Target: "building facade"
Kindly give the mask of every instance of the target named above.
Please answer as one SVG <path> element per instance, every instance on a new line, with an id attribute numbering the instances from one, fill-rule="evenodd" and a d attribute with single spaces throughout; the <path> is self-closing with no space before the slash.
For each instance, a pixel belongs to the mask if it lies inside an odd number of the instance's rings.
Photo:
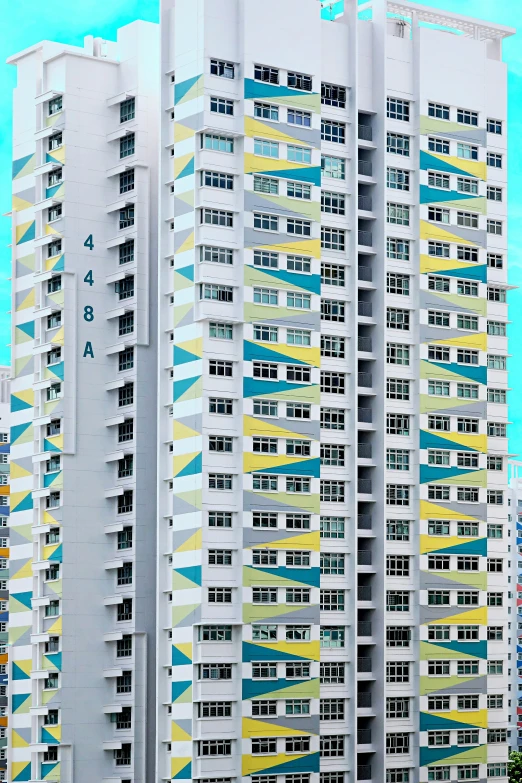
<path id="1" fill-rule="evenodd" d="M 506 404 L 506 87 L 500 45 L 511 30 L 408 3 L 327 4 L 322 22 L 316 0 L 252 3 L 229 0 L 165 0 L 162 5 L 162 123 L 160 281 L 170 303 L 160 314 L 160 432 L 170 433 L 159 467 L 160 573 L 158 617 L 172 618 L 165 629 L 158 622 L 159 693 L 172 692 L 172 704 L 158 700 L 158 724 L 171 739 L 158 745 L 158 777 L 215 781 L 251 777 L 265 783 L 382 779 L 390 782 L 506 778 L 510 665 L 506 645 L 509 627 Z"/>
<path id="2" fill-rule="evenodd" d="M 510 459 L 509 464 L 509 472 L 510 514 L 512 522 L 512 535 L 516 536 L 511 564 L 511 580 L 513 584 L 513 598 L 511 605 L 514 616 L 512 624 L 513 631 L 510 639 L 511 665 L 512 678 L 511 682 L 513 695 L 511 717 L 511 748 L 515 751 L 522 751 L 522 560 L 517 559 L 522 553 L 522 478 L 520 470 L 522 466 L 521 461 Z"/>
<path id="3" fill-rule="evenodd" d="M 117 44 L 88 39 L 83 50 L 45 42 L 16 56 L 13 276 L 11 659 L 9 779 L 143 783 L 153 780 L 272 783 L 318 783 L 506 780 L 512 701 L 512 546 L 507 477 L 507 103 L 502 41 L 513 30 L 407 2 L 321 3 L 316 0 L 161 0 L 160 29 L 139 22 L 120 30 Z"/>
<path id="4" fill-rule="evenodd" d="M 11 591 L 9 714 L 10 750 L 8 781 L 152 780 L 153 774 L 154 709 L 155 587 L 150 576 L 155 567 L 155 410 L 149 400 L 155 396 L 156 358 L 156 271 L 158 66 L 150 52 L 157 50 L 157 26 L 138 22 L 119 30 L 117 43 L 87 37 L 83 48 L 44 42 L 10 58 L 18 70 L 14 101 L 14 136 L 12 238 L 13 286 L 11 435 L 13 440 Z"/>

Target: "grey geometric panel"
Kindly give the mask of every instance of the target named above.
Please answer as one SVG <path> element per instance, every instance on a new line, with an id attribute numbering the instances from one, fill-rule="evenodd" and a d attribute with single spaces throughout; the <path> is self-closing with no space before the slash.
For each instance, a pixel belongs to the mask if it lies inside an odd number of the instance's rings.
<path id="1" fill-rule="evenodd" d="M 283 232 L 273 233 L 261 230 L 256 230 L 249 227 L 245 227 L 244 236 L 245 247 L 251 248 L 255 247 L 272 246 L 281 248 L 281 252 L 286 252 L 285 247 L 288 244 L 293 244 L 300 241 L 305 241 L 311 238 L 297 235 L 289 234 Z"/>
<path id="2" fill-rule="evenodd" d="M 279 326 L 290 328 L 294 327 L 299 328 L 303 328 L 313 330 L 320 330 L 320 313 L 313 313 L 309 311 L 302 311 L 304 312 L 294 315 L 281 317 L 268 317 L 268 315 L 263 317 L 263 324 Z M 267 312 L 270 308 L 266 308 Z"/>
<path id="3" fill-rule="evenodd" d="M 320 610 L 318 605 L 313 606 L 309 606 L 287 614 L 279 614 L 265 618 L 261 617 L 255 622 L 260 621 L 283 623 L 299 623 L 301 622 L 313 624 L 319 624 L 320 620 Z"/>
<path id="4" fill-rule="evenodd" d="M 263 718 L 263 723 L 281 727 L 287 727 L 292 730 L 303 731 L 313 734 L 319 734 L 320 730 L 319 719 L 320 721 L 319 715 L 314 716 L 297 718 L 288 717 L 272 718 Z"/>
<path id="5" fill-rule="evenodd" d="M 471 693 L 483 694 L 487 693 L 487 676 L 479 676 L 449 687 L 444 687 L 438 690 L 432 691 L 430 688 L 430 694 L 441 693 L 452 695 Z M 433 679 L 433 683 L 437 680 Z"/>
<path id="6" fill-rule="evenodd" d="M 306 218 L 307 216 L 298 210 L 299 202 L 298 200 L 295 210 L 290 210 L 286 205 L 278 207 L 278 205 L 269 199 L 263 197 L 260 193 L 248 191 L 245 191 L 244 198 L 244 207 L 245 211 L 253 212 L 259 210 L 267 210 L 274 214 L 286 215 L 290 217 Z M 309 202 L 305 201 L 302 203 L 306 206 Z"/>
<path id="7" fill-rule="evenodd" d="M 176 418 L 177 422 L 186 426 L 192 429 L 197 433 L 201 433 L 202 429 L 202 413 L 197 413 L 184 417 Z"/>
<path id="8" fill-rule="evenodd" d="M 487 146 L 487 134 L 486 129 L 474 128 L 472 129 L 466 129 L 450 131 L 444 130 L 444 137 L 453 140 L 477 144 L 483 146 Z"/>
<path id="9" fill-rule="evenodd" d="M 448 415 L 473 415 L 485 418 L 486 414 L 487 402 L 475 401 L 470 403 L 464 402 L 460 405 L 448 408 L 444 406 L 437 406 L 437 401 L 445 398 L 433 398 L 433 405 L 428 405 L 428 401 L 425 397 L 425 413 L 436 412 Z"/>
<path id="10" fill-rule="evenodd" d="M 243 548 L 245 549 L 259 545 L 270 543 L 274 541 L 289 540 L 289 547 L 291 547 L 291 539 L 310 531 L 304 530 L 293 531 L 261 528 L 255 528 L 245 527 L 243 530 Z"/>
<path id="11" fill-rule="evenodd" d="M 270 497 L 265 497 L 259 494 L 247 491 L 244 491 L 243 496 L 243 510 L 246 511 L 258 510 L 267 511 L 278 511 L 292 513 L 308 513 L 306 510 L 297 506 L 293 506 L 277 501 Z"/>
<path id="12" fill-rule="evenodd" d="M 188 228 L 177 231 L 175 231 L 174 236 L 174 252 L 177 252 L 189 236 L 193 233 L 194 229 L 192 226 Z"/>
<path id="13" fill-rule="evenodd" d="M 201 606 L 197 606 L 195 609 L 182 619 L 176 622 L 174 627 L 178 628 L 185 627 L 189 627 L 200 622 L 201 622 Z"/>
<path id="14" fill-rule="evenodd" d="M 462 312 L 474 314 L 478 314 L 476 309 L 470 307 L 468 308 L 464 305 L 460 303 L 456 304 L 446 299 L 442 296 L 439 296 L 434 292 L 422 290 L 419 293 L 419 308 L 424 309 L 443 309 L 447 311 L 458 312 Z M 458 331 L 453 336 L 462 336 L 462 331 Z M 448 332 L 447 328 L 445 331 Z"/>
<path id="15" fill-rule="evenodd" d="M 420 574 L 420 589 L 474 589 L 467 585 L 450 579 L 446 579 L 434 573 L 421 571 Z M 446 611 L 443 615 L 443 617 L 450 616 Z"/>
<path id="16" fill-rule="evenodd" d="M 320 437 L 320 422 L 290 419 L 279 417 L 276 426 L 286 429 L 296 434 L 306 436 L 318 440 Z M 269 426 L 274 426 L 274 420 L 256 416 L 256 422 L 269 424 Z M 258 434 L 263 434 L 263 429 L 261 426 Z"/>
<path id="17" fill-rule="evenodd" d="M 192 306 L 190 309 L 176 325 L 177 330 L 178 329 L 186 325 L 191 325 L 194 320 L 194 309 Z"/>
<path id="18" fill-rule="evenodd" d="M 179 124 L 192 129 L 196 131 L 202 128 L 204 124 L 204 115 L 203 111 L 198 113 L 185 117 L 179 120 Z"/>
<path id="19" fill-rule="evenodd" d="M 487 505 L 483 503 L 475 504 L 460 502 L 458 504 L 458 513 L 471 519 L 476 519 L 484 521 L 487 519 Z M 446 503 L 438 501 L 436 503 L 439 507 L 455 512 L 456 508 L 454 503 Z"/>
<path id="20" fill-rule="evenodd" d="M 186 530 L 173 531 L 172 536 L 172 552 L 176 555 L 176 550 L 181 546 L 192 536 L 201 528 L 191 528 Z"/>
<path id="21" fill-rule="evenodd" d="M 470 611 L 473 607 L 465 606 L 461 608 L 445 606 L 420 606 L 420 623 L 424 624 L 451 617 L 456 617 L 462 614 Z M 474 589 L 468 587 L 465 589 Z"/>
<path id="22" fill-rule="evenodd" d="M 192 205 L 188 204 L 183 200 L 175 197 L 174 200 L 174 214 L 176 218 L 194 211 L 194 207 Z"/>

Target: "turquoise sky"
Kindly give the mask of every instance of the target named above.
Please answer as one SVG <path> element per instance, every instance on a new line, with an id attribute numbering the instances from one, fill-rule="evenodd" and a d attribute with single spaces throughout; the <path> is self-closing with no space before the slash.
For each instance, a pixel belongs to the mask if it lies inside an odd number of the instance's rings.
<path id="1" fill-rule="evenodd" d="M 84 35 L 91 34 L 108 38 L 114 38 L 116 28 L 137 18 L 149 21 L 158 21 L 159 0 L 79 0 L 73 3 L 69 0 L 13 0 L 4 4 L 4 32 L 0 40 L 0 63 L 4 63 L 8 56 L 45 38 L 72 44 L 82 44 Z M 517 141 L 522 137 L 522 0 L 426 0 L 425 5 L 472 16 L 520 28 L 521 34 L 507 40 L 504 45 L 504 58 L 508 64 L 510 103 L 509 132 L 511 141 L 509 166 L 510 188 L 509 212 L 510 284 L 522 286 L 522 157 Z M 511 357 L 510 364 L 511 442 L 511 451 L 522 454 L 522 290 L 509 293 L 511 326 L 509 330 Z M 11 131 L 11 91 L 15 81 L 15 68 L 0 64 L 0 215 L 10 210 Z M 0 364 L 9 363 L 10 320 L 8 312 L 10 305 L 10 252 L 6 246 L 10 241 L 10 224 L 8 218 L 0 218 Z"/>

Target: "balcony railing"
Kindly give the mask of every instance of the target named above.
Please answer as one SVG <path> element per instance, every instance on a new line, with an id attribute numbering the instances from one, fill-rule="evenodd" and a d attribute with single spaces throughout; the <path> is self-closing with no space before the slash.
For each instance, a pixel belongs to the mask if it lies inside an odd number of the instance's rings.
<path id="1" fill-rule="evenodd" d="M 372 197 L 364 195 L 358 195 L 358 209 L 361 210 L 370 212 L 372 209 Z"/>
<path id="2" fill-rule="evenodd" d="M 359 494 L 372 494 L 372 481 L 369 479 L 358 479 L 357 484 Z"/>
<path id="3" fill-rule="evenodd" d="M 358 315 L 365 317 L 372 317 L 372 302 L 358 301 Z"/>
<path id="4" fill-rule="evenodd" d="M 358 692 L 357 697 L 357 707 L 362 709 L 367 708 L 372 708 L 372 696 L 371 692 L 367 692 L 363 691 L 364 692 Z M 367 634 L 358 634 L 362 636 Z"/>
<path id="5" fill-rule="evenodd" d="M 357 730 L 357 745 L 367 745 L 371 744 L 372 738 L 372 733 L 370 729 L 364 730 Z"/>
<path id="6" fill-rule="evenodd" d="M 369 550 L 358 550 L 357 555 L 357 564 L 364 566 L 372 566 L 372 552 Z M 370 483 L 371 486 L 371 482 Z"/>
<path id="7" fill-rule="evenodd" d="M 358 279 L 367 282 L 372 282 L 372 271 L 371 267 L 366 266 L 362 265 L 358 265 Z"/>
<path id="8" fill-rule="evenodd" d="M 372 423 L 372 410 L 369 408 L 358 408 L 358 421 L 365 423 Z"/>
<path id="9" fill-rule="evenodd" d="M 358 601 L 372 601 L 372 592 L 371 585 L 358 585 L 357 591 Z"/>
<path id="10" fill-rule="evenodd" d="M 371 765 L 357 765 L 357 780 L 360 781 L 367 780 L 371 780 L 372 776 L 372 770 Z"/>
<path id="11" fill-rule="evenodd" d="M 359 637 L 370 637 L 372 634 L 372 625 L 371 621 L 359 621 L 357 625 L 357 633 Z M 366 695 L 370 696 L 370 704 L 366 706 L 370 706 L 371 706 L 371 694 L 359 694 L 359 696 Z M 358 702 L 358 706 L 365 706 L 360 704 Z"/>
<path id="12" fill-rule="evenodd" d="M 357 454 L 358 458 L 363 459 L 371 459 L 372 455 L 372 444 L 368 443 L 357 443 Z M 359 520 L 360 518 L 365 515 L 359 515 Z"/>
<path id="13" fill-rule="evenodd" d="M 372 671 L 372 659 L 368 657 L 357 657 L 357 672 L 368 673 Z"/>
<path id="14" fill-rule="evenodd" d="M 358 387 L 371 388 L 372 386 L 372 374 L 367 372 L 358 372 Z"/>
<path id="15" fill-rule="evenodd" d="M 357 523 L 358 529 L 363 530 L 372 530 L 372 516 L 369 514 L 358 514 Z M 358 444 L 361 445 L 367 445 L 365 444 Z"/>
<path id="16" fill-rule="evenodd" d="M 358 337 L 358 351 L 368 352 L 372 352 L 372 338 L 364 336 L 365 337 Z"/>
<path id="17" fill-rule="evenodd" d="M 358 138 L 364 140 L 368 141 L 372 141 L 372 127 L 369 125 L 358 123 Z"/>
<path id="18" fill-rule="evenodd" d="M 372 236 L 371 232 L 360 230 L 358 232 L 358 243 L 359 245 L 371 247 L 372 245 Z"/>
<path id="19" fill-rule="evenodd" d="M 372 164 L 370 161 L 359 159 L 358 162 L 358 173 L 363 176 L 372 176 Z"/>

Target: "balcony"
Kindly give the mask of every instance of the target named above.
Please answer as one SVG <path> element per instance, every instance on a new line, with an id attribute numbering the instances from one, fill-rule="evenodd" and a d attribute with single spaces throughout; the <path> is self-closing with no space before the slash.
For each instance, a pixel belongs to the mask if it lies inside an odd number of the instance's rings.
<path id="1" fill-rule="evenodd" d="M 372 659 L 368 657 L 357 657 L 357 672 L 366 673 L 372 673 Z"/>
<path id="2" fill-rule="evenodd" d="M 371 212 L 372 210 L 372 196 L 358 195 L 358 209 L 361 210 Z"/>
<path id="3" fill-rule="evenodd" d="M 369 479 L 358 479 L 357 484 L 358 494 L 372 494 L 372 481 Z"/>
<path id="4" fill-rule="evenodd" d="M 372 455 L 372 444 L 368 443 L 357 443 L 357 454 L 358 458 L 363 459 L 371 459 Z M 359 515 L 358 519 L 360 520 L 363 515 Z M 371 517 L 370 522 L 371 524 Z"/>
<path id="5" fill-rule="evenodd" d="M 358 123 L 358 138 L 362 140 L 368 141 L 372 141 L 373 134 L 372 133 L 372 126 Z"/>
<path id="6" fill-rule="evenodd" d="M 358 529 L 363 530 L 372 530 L 372 518 L 370 514 L 358 514 L 357 521 Z M 361 445 L 367 445 L 365 444 L 358 444 Z"/>
<path id="7" fill-rule="evenodd" d="M 372 352 L 372 337 L 358 337 L 358 350 L 364 352 L 368 352 L 368 353 Z"/>
<path id="8" fill-rule="evenodd" d="M 357 730 L 357 745 L 367 745 L 371 744 L 372 738 L 372 734 L 370 729 L 364 730 Z"/>
<path id="9" fill-rule="evenodd" d="M 372 317 L 372 302 L 358 301 L 358 315 L 365 317 Z"/>
<path id="10" fill-rule="evenodd" d="M 372 246 L 372 236 L 371 232 L 360 230 L 358 230 L 358 245 L 370 247 Z"/>
<path id="11" fill-rule="evenodd" d="M 372 423 L 372 410 L 369 408 L 358 408 L 358 422 L 367 423 Z"/>
<path id="12" fill-rule="evenodd" d="M 372 707 L 372 696 L 371 692 L 366 692 L 358 692 L 357 697 L 357 707 L 363 709 L 368 709 Z M 362 633 L 358 635 L 363 635 Z"/>
<path id="13" fill-rule="evenodd" d="M 357 564 L 361 566 L 372 566 L 372 552 L 369 550 L 359 550 L 357 553 Z M 371 482 L 369 482 L 369 483 L 371 487 Z"/>
<path id="14" fill-rule="evenodd" d="M 358 585 L 357 591 L 357 595 L 358 601 L 372 601 L 372 592 L 371 585 Z"/>
<path id="15" fill-rule="evenodd" d="M 372 633 L 372 625 L 371 621 L 359 621 L 357 625 L 357 635 L 360 637 L 371 637 Z M 358 693 L 358 707 L 371 706 L 371 693 Z M 368 696 L 370 702 L 367 706 L 359 703 L 359 696 Z"/>
<path id="16" fill-rule="evenodd" d="M 358 171 L 359 175 L 371 177 L 372 175 L 372 164 L 370 161 L 359 159 L 358 162 Z"/>
<path id="17" fill-rule="evenodd" d="M 357 765 L 357 781 L 367 780 L 371 780 L 372 776 L 372 770 L 371 765 Z"/>
<path id="18" fill-rule="evenodd" d="M 365 388 L 372 388 L 372 374 L 367 372 L 358 372 L 358 386 Z"/>
<path id="19" fill-rule="evenodd" d="M 368 282 L 372 282 L 373 274 L 372 276 L 372 271 L 371 267 L 366 266 L 362 265 L 358 265 L 358 279 L 362 281 Z"/>

